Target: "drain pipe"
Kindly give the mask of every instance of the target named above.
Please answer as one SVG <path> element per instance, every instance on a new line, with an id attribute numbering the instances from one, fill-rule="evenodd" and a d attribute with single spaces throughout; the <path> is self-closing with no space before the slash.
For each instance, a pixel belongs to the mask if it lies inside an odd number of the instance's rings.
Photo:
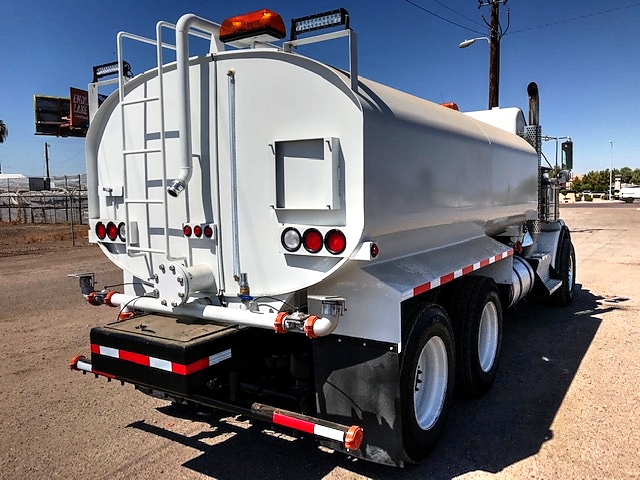
<path id="1" fill-rule="evenodd" d="M 192 172 L 191 118 L 190 103 L 189 72 L 189 48 L 188 43 L 189 29 L 194 28 L 215 36 L 219 35 L 219 25 L 192 14 L 185 14 L 178 20 L 176 27 L 176 59 L 177 69 L 178 117 L 178 126 L 180 142 L 179 151 L 180 173 L 167 188 L 168 194 L 177 198 L 184 190 L 191 178 Z M 211 50 L 218 48 L 218 42 L 211 41 Z M 218 53 L 216 50 L 211 53 Z"/>

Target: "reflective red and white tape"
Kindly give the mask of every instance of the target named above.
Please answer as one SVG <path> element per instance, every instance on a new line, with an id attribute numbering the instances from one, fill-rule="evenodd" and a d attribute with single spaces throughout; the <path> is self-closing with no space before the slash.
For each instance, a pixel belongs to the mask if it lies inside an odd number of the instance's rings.
<path id="1" fill-rule="evenodd" d="M 161 370 L 181 375 L 188 375 L 217 364 L 227 359 L 231 358 L 231 348 L 201 359 L 186 365 L 159 358 L 110 347 L 103 346 L 95 344 L 91 344 L 91 353 L 110 357 Z"/>
<path id="2" fill-rule="evenodd" d="M 435 279 L 420 285 L 414 287 L 412 291 L 407 292 L 406 291 L 402 298 L 410 298 L 445 284 L 457 278 L 471 273 L 489 265 L 513 255 L 513 249 L 509 249 L 509 250 L 482 260 L 441 276 Z"/>

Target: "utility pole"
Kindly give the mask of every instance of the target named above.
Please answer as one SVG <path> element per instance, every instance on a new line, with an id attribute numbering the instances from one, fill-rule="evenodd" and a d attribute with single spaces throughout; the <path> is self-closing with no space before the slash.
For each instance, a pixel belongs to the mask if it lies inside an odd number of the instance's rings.
<path id="1" fill-rule="evenodd" d="M 508 29 L 510 24 L 503 30 L 500 24 L 499 13 L 500 4 L 506 4 L 508 0 L 478 0 L 478 7 L 491 6 L 491 14 L 490 23 L 483 18 L 489 29 L 489 48 L 490 52 L 489 63 L 489 98 L 488 105 L 490 109 L 499 105 L 499 88 L 500 66 L 500 41 Z"/>
<path id="2" fill-rule="evenodd" d="M 46 141 L 45 143 L 45 147 L 44 151 L 45 155 L 46 175 L 47 181 L 50 177 L 49 170 L 49 150 L 48 150 L 50 146 Z"/>

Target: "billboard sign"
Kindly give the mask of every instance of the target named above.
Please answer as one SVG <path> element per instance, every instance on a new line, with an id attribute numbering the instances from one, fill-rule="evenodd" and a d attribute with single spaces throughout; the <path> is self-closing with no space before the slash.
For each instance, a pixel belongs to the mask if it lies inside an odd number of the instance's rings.
<path id="1" fill-rule="evenodd" d="M 70 86 L 70 119 L 69 123 L 72 128 L 88 128 L 89 124 L 88 91 L 82 90 Z"/>
<path id="2" fill-rule="evenodd" d="M 34 95 L 35 134 L 66 137 L 85 137 L 89 124 L 88 99 L 88 93 L 84 90 L 73 88 L 70 88 L 70 98 Z"/>

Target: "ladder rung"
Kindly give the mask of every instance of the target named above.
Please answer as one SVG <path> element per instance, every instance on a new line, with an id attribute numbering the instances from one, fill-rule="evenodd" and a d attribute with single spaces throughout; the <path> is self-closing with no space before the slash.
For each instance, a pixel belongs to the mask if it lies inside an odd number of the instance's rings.
<path id="1" fill-rule="evenodd" d="M 123 151 L 123 155 L 147 154 L 150 153 L 160 153 L 162 149 L 141 149 L 137 150 L 127 150 Z"/>
<path id="2" fill-rule="evenodd" d="M 159 97 L 145 97 L 143 98 L 134 100 L 130 100 L 121 102 L 121 105 L 124 106 L 131 105 L 161 100 L 160 99 Z"/>
<path id="3" fill-rule="evenodd" d="M 128 204 L 163 204 L 164 202 L 163 200 L 159 200 L 141 199 L 125 199 L 125 203 Z"/>
<path id="4" fill-rule="evenodd" d="M 133 252 L 140 252 L 155 253 L 159 253 L 166 254 L 166 252 L 162 249 L 157 249 L 142 247 L 133 247 L 129 246 L 128 251 Z"/>

